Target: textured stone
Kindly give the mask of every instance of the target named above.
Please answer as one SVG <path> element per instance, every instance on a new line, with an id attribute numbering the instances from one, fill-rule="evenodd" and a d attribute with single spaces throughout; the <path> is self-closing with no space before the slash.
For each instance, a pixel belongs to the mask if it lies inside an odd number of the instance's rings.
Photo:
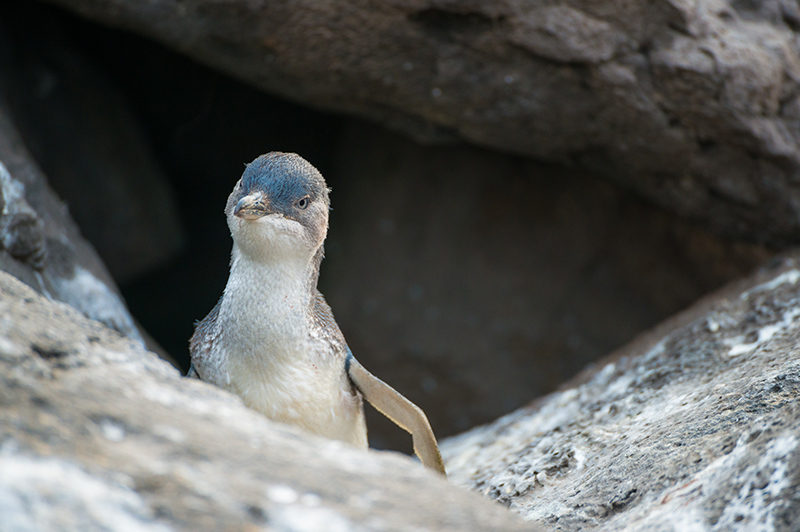
<path id="1" fill-rule="evenodd" d="M 392 531 L 431 530 L 436 531 L 531 530 L 527 525 L 501 507 L 448 483 L 405 456 L 354 449 L 342 443 L 320 439 L 272 422 L 243 406 L 237 398 L 200 381 L 181 378 L 176 370 L 130 340 L 82 316 L 69 306 L 48 301 L 9 275 L 0 272 L 0 512 L 3 530 L 27 531 L 86 530 L 169 530 Z"/>
<path id="2" fill-rule="evenodd" d="M 559 391 L 490 424 L 445 441 L 442 448 L 452 481 L 480 492 L 532 520 L 560 530 L 743 530 L 795 531 L 800 515 L 800 409 L 796 401 L 800 390 L 800 256 L 794 255 L 711 297 L 653 330 Z"/>
<path id="3" fill-rule="evenodd" d="M 49 0 L 95 20 L 146 35 L 221 70 L 284 97 L 320 108 L 358 114 L 430 141 L 458 139 L 543 160 L 584 165 L 634 189 L 660 205 L 725 234 L 783 245 L 800 241 L 800 166 L 799 105 L 800 57 L 796 43 L 798 8 L 790 2 L 775 0 L 761 2 L 660 0 L 653 2 L 575 0 L 557 5 L 541 0 L 508 3 L 429 0 L 379 0 L 266 2 L 201 0 Z"/>
<path id="4" fill-rule="evenodd" d="M 10 273 L 50 298 L 70 304 L 89 317 L 100 321 L 126 335 L 140 341 L 144 341 L 104 265 L 90 244 L 84 240 L 63 203 L 48 186 L 45 178 L 26 150 L 8 116 L 4 103 L 0 99 L 0 189 L 3 199 L 0 220 L 0 241 L 3 245 L 0 251 L 0 269 Z"/>

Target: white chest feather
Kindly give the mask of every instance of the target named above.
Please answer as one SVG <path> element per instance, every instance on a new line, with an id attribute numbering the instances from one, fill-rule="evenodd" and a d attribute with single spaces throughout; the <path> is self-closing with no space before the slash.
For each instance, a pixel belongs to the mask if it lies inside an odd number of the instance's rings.
<path id="1" fill-rule="evenodd" d="M 306 265 L 289 262 L 263 264 L 248 260 L 234 250 L 231 273 L 222 299 L 217 323 L 219 334 L 215 343 L 213 358 L 219 362 L 224 376 L 218 384 L 239 395 L 247 405 L 274 420 L 294 424 L 314 433 L 366 447 L 366 434 L 360 397 L 353 395 L 344 370 L 343 354 L 334 350 L 328 341 L 309 329 L 312 291 L 308 285 L 309 274 Z"/>

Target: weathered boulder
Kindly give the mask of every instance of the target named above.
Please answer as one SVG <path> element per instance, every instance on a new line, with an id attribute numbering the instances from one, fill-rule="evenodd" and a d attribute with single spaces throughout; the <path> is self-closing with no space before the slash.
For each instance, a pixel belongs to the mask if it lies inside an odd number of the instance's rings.
<path id="1" fill-rule="evenodd" d="M 531 530 L 527 525 L 501 507 L 448 483 L 408 458 L 393 453 L 365 452 L 337 442 L 313 437 L 272 422 L 243 406 L 237 398 L 200 381 L 181 378 L 176 370 L 134 342 L 86 318 L 67 305 L 46 300 L 8 274 L 0 274 L 0 529 L 19 531 L 80 530 L 279 530 L 283 531 L 420 530 Z"/>
<path id="2" fill-rule="evenodd" d="M 49 0 L 98 21 L 144 34 L 217 68 L 284 97 L 317 107 L 358 114 L 427 139 L 455 138 L 540 159 L 586 165 L 638 191 L 655 202 L 725 234 L 782 244 L 800 241 L 800 135 L 796 132 L 800 119 L 800 63 L 795 30 L 800 24 L 800 11 L 794 3 L 778 0 L 761 2 L 660 0 L 649 2 L 575 0 L 557 5 L 541 0 L 508 3 L 429 0 L 273 2 L 198 0 Z"/>
<path id="3" fill-rule="evenodd" d="M 529 520 L 549 525 L 558 530 L 743 530 L 794 531 L 800 521 L 800 312 L 800 255 L 794 255 L 700 303 L 646 335 L 561 390 L 494 422 L 443 442 L 443 450 L 451 480 L 503 503 Z"/>
<path id="4" fill-rule="evenodd" d="M 30 157 L 7 113 L 4 102 L 0 100 L 0 242 L 0 269 L 12 274 L 47 297 L 70 304 L 85 314 L 138 341 L 144 341 L 104 265 L 91 246 L 81 235 L 64 204 L 50 189 L 44 176 L 36 164 Z"/>

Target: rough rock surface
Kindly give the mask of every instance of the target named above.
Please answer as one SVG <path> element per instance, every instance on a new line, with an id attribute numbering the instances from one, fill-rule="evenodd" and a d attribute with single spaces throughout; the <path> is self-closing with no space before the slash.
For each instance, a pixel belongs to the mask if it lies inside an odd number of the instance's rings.
<path id="1" fill-rule="evenodd" d="M 487 425 L 444 442 L 443 451 L 452 481 L 478 491 L 532 520 L 562 530 L 692 530 L 793 531 L 800 520 L 800 313 L 800 256 L 795 255 L 758 274 L 755 278 L 732 287 L 672 319 L 581 378 L 579 382 Z"/>
<path id="2" fill-rule="evenodd" d="M 81 235 L 64 204 L 49 187 L 43 174 L 29 155 L 9 117 L 4 104 L 0 99 L 0 270 L 10 273 L 48 297 L 70 304 L 89 317 L 97 320 L 138 341 L 144 341 L 104 265 L 92 247 Z"/>
<path id="3" fill-rule="evenodd" d="M 546 0 L 507 2 L 458 2 L 435 0 L 273 2 L 200 0 L 50 0 L 94 19 L 147 35 L 199 60 L 277 94 L 318 107 L 358 114 L 427 138 L 456 138 L 541 159 L 586 165 L 636 189 L 655 202 L 727 234 L 780 244 L 800 241 L 800 90 L 800 60 L 795 31 L 800 25 L 800 9 L 790 1 L 662 0 L 651 2 L 573 0 L 556 4 Z"/>
<path id="4" fill-rule="evenodd" d="M 393 453 L 364 452 L 337 442 L 311 437 L 270 421 L 243 406 L 237 398 L 202 382 L 181 378 L 176 370 L 136 344 L 62 304 L 48 301 L 9 275 L 0 272 L 0 517 L 0 529 L 19 531 L 94 530 L 279 530 L 283 531 L 440 530 L 444 531 L 531 530 L 527 525 L 501 507 L 446 482 L 417 463 Z"/>

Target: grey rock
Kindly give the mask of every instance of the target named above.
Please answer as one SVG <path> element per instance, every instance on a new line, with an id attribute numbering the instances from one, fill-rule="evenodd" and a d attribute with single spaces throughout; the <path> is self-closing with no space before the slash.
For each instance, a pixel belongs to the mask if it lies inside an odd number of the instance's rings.
<path id="1" fill-rule="evenodd" d="M 442 447 L 451 480 L 504 504 L 527 519 L 552 526 L 556 530 L 625 530 L 792 531 L 800 520 L 800 390 L 800 255 L 795 254 L 707 299 L 665 323 L 589 371 L 572 384 L 490 424 L 445 441 Z"/>
<path id="2" fill-rule="evenodd" d="M 4 103 L 0 100 L 0 190 L 3 199 L 0 217 L 0 269 L 10 273 L 50 298 L 70 304 L 89 317 L 97 320 L 140 342 L 144 341 L 104 265 L 90 244 L 84 240 L 63 203 L 50 189 L 44 176 L 30 157 L 6 111 Z"/>
<path id="3" fill-rule="evenodd" d="M 800 54 L 796 45 L 797 6 L 786 1 L 744 2 L 721 0 L 636 2 L 579 0 L 557 5 L 540 0 L 507 3 L 406 0 L 359 2 L 292 2 L 136 0 L 49 0 L 95 20 L 146 35 L 221 70 L 279 95 L 317 107 L 360 115 L 431 141 L 460 139 L 512 153 L 588 167 L 634 189 L 656 203 L 725 234 L 782 245 L 800 241 L 800 148 L 800 85 Z"/>
<path id="4" fill-rule="evenodd" d="M 0 432 L 0 512 L 3 530 L 167 530 L 396 531 L 427 530 L 440 531 L 531 530 L 529 526 L 501 507 L 450 484 L 409 458 L 393 453 L 359 450 L 338 442 L 317 438 L 271 421 L 243 406 L 239 399 L 205 383 L 180 377 L 177 371 L 137 344 L 62 304 L 46 300 L 8 274 L 0 273 Z"/>
<path id="5" fill-rule="evenodd" d="M 24 195 L 24 186 L 18 181 L 13 179 L 4 166 L 0 162 L 0 197 L 2 197 L 2 212 L 0 212 L 0 237 L 2 237 L 2 246 L 12 257 L 21 262 L 26 263 L 34 269 L 39 270 L 43 269 L 46 252 L 44 237 L 44 224 L 27 202 Z"/>

